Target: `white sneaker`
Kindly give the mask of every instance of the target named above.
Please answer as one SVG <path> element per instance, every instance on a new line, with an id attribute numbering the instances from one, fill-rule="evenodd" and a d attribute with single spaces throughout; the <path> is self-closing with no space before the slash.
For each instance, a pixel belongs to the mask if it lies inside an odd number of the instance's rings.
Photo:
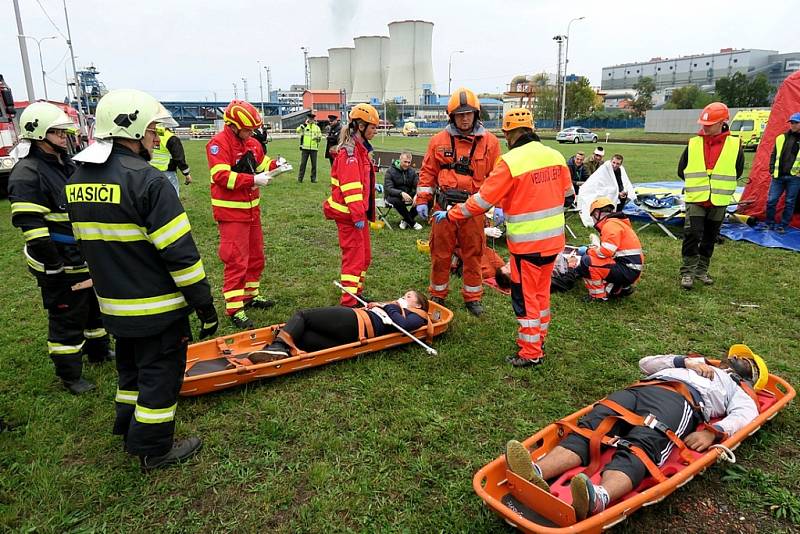
<path id="1" fill-rule="evenodd" d="M 413 227 L 413 229 L 418 231 L 423 229 L 422 225 L 420 223 L 415 223 Z"/>
<path id="2" fill-rule="evenodd" d="M 401 221 L 399 224 L 399 228 L 402 230 L 404 230 L 408 228 L 408 224 L 404 221 Z"/>

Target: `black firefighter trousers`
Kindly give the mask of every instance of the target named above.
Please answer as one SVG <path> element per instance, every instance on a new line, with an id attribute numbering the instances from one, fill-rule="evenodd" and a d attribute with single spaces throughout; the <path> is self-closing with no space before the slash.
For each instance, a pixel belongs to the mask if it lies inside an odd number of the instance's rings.
<path id="1" fill-rule="evenodd" d="M 73 291 L 71 287 L 75 280 L 53 283 L 40 284 L 43 304 L 48 313 L 48 353 L 55 366 L 56 375 L 64 381 L 74 381 L 82 376 L 82 354 L 86 353 L 90 362 L 103 362 L 109 351 L 109 337 L 103 326 L 95 292 L 90 288 Z"/>
<path id="2" fill-rule="evenodd" d="M 191 334 L 188 316 L 184 317 L 169 325 L 165 330 L 147 337 L 116 337 L 116 362 L 118 374 L 118 387 L 115 399 L 116 415 L 113 434 L 122 435 L 127 450 L 131 455 L 146 456 L 156 456 L 165 454 L 171 450 L 173 442 L 178 394 L 182 384 L 185 370 L 187 349 Z"/>

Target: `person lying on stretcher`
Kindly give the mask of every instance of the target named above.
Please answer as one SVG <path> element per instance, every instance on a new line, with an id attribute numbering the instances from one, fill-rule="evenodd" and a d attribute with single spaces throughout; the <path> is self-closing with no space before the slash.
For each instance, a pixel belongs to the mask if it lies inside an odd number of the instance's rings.
<path id="1" fill-rule="evenodd" d="M 654 416 L 657 422 L 648 419 L 650 426 L 617 421 L 606 435 L 610 437 L 617 436 L 623 440 L 609 463 L 602 467 L 600 484 L 594 484 L 584 472 L 572 478 L 570 485 L 575 513 L 578 521 L 603 511 L 612 502 L 638 487 L 650 470 L 666 461 L 676 444 L 667 434 L 664 425 L 690 449 L 701 451 L 735 433 L 759 416 L 754 394 L 767 383 L 768 371 L 765 361 L 744 345 L 733 345 L 719 367 L 709 365 L 703 357 L 668 355 L 644 357 L 639 362 L 640 369 L 647 375 L 646 381 L 615 392 L 595 405 L 590 412 L 579 419 L 578 427 L 594 431 L 607 416 L 621 414 L 618 406 L 642 417 Z M 508 469 L 548 492 L 547 480 L 556 477 L 573 468 L 591 464 L 589 439 L 573 431 L 551 451 L 536 462 L 532 462 L 530 453 L 518 440 L 509 441 L 506 448 L 506 460 Z M 616 411 L 605 404 L 608 399 L 617 405 Z M 721 417 L 711 425 L 706 423 Z"/>
<path id="2" fill-rule="evenodd" d="M 428 313 L 429 304 L 426 295 L 412 289 L 395 301 L 383 303 L 370 302 L 366 309 L 335 306 L 298 310 L 277 334 L 274 341 L 263 350 L 250 353 L 249 358 L 253 363 L 262 363 L 284 358 L 303 352 L 314 352 L 355 342 L 361 339 L 373 338 L 397 331 L 392 322 L 410 332 L 414 331 L 429 322 Z"/>

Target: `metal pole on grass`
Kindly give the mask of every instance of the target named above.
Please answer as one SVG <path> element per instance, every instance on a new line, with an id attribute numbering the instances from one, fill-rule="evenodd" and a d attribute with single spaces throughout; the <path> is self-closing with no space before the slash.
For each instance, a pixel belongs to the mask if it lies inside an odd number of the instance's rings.
<path id="1" fill-rule="evenodd" d="M 399 331 L 404 334 L 411 339 L 424 348 L 428 354 L 437 355 L 438 353 L 435 349 L 426 344 L 409 332 L 390 319 L 393 326 Z M 363 300 L 357 295 L 350 293 L 356 300 L 364 306 L 367 306 L 367 302 Z M 345 287 L 341 285 L 338 281 L 334 281 L 333 283 L 342 290 L 349 293 Z"/>

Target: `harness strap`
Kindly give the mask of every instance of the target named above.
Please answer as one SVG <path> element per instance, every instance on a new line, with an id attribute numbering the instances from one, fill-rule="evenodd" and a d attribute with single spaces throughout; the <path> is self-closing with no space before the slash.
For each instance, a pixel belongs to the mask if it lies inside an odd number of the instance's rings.
<path id="1" fill-rule="evenodd" d="M 369 315 L 366 309 L 362 308 L 354 308 L 353 311 L 355 312 L 358 324 L 358 330 L 359 342 L 366 345 L 367 339 L 375 337 L 374 329 Z"/>
<path id="2" fill-rule="evenodd" d="M 405 310 L 401 306 L 401 310 L 404 316 L 406 311 L 413 313 L 423 318 L 426 322 L 426 339 L 432 340 L 434 336 L 434 328 L 431 316 L 424 310 L 417 308 Z"/>
<path id="3" fill-rule="evenodd" d="M 694 459 L 689 449 L 678 435 L 665 424 L 658 420 L 653 414 L 643 417 L 629 410 L 613 400 L 606 398 L 598 403 L 616 412 L 628 423 L 635 426 L 646 426 L 662 433 L 678 448 L 683 461 L 687 466 Z"/>
<path id="4" fill-rule="evenodd" d="M 668 479 L 659 468 L 640 447 L 618 436 L 610 437 L 600 432 L 608 432 L 618 420 L 624 420 L 618 416 L 611 415 L 605 418 L 600 424 L 595 431 L 580 427 L 568 421 L 562 420 L 556 423 L 590 440 L 590 462 L 584 472 L 587 476 L 591 476 L 598 471 L 601 458 L 600 451 L 600 445 L 623 449 L 627 450 L 636 456 L 646 468 L 651 476 L 659 483 Z"/>
<path id="5" fill-rule="evenodd" d="M 627 389 L 649 386 L 656 386 L 681 394 L 694 411 L 702 412 L 702 406 L 698 405 L 688 388 L 683 382 L 677 381 L 647 380 L 640 381 L 628 387 Z"/>

